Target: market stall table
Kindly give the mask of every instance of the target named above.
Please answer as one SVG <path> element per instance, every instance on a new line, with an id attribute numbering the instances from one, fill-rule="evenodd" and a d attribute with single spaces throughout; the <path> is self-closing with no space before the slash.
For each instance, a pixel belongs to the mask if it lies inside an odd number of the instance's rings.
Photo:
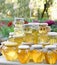
<path id="1" fill-rule="evenodd" d="M 51 65 L 49 64 L 38 64 L 32 63 L 24 64 L 20 64 L 17 60 L 17 62 L 6 61 L 4 57 L 2 56 L 0 56 L 0 65 Z M 53 65 L 57 65 L 57 64 L 53 64 Z"/>

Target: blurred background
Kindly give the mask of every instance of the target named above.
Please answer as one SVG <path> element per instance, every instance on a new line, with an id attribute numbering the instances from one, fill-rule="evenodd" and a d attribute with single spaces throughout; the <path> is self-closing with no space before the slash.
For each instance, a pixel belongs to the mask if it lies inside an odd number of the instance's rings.
<path id="1" fill-rule="evenodd" d="M 9 35 L 9 32 L 13 32 L 14 30 L 14 24 L 13 26 L 14 19 L 15 17 L 24 18 L 25 18 L 25 21 L 29 22 L 33 22 L 31 21 L 36 22 L 47 22 L 50 27 L 51 25 L 52 30 L 50 31 L 54 31 L 57 32 L 57 0 L 0 0 L 0 42 L 2 39 L 2 41 L 7 39 Z"/>

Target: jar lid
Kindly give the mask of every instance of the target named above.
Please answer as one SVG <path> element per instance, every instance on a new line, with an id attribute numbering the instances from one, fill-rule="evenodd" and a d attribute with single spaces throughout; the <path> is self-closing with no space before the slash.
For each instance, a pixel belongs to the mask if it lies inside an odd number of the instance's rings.
<path id="1" fill-rule="evenodd" d="M 57 36 L 57 33 L 55 32 L 48 32 L 48 36 Z"/>
<path id="2" fill-rule="evenodd" d="M 32 45 L 31 48 L 34 49 L 42 49 L 44 47 L 41 45 Z"/>
<path id="3" fill-rule="evenodd" d="M 39 23 L 29 23 L 27 24 L 34 25 L 39 25 Z"/>
<path id="4" fill-rule="evenodd" d="M 51 50 L 52 49 L 56 49 L 56 45 L 48 45 L 44 47 L 46 48 L 45 49 Z"/>
<path id="5" fill-rule="evenodd" d="M 48 24 L 46 23 L 39 23 L 39 25 L 44 25 L 48 26 Z"/>
<path id="6" fill-rule="evenodd" d="M 32 43 L 22 42 L 22 45 L 35 45 Z"/>
<path id="7" fill-rule="evenodd" d="M 23 37 L 24 35 L 24 33 L 20 34 L 14 34 L 13 36 L 14 38 L 19 37 Z"/>
<path id="8" fill-rule="evenodd" d="M 27 45 L 21 45 L 17 47 L 20 49 L 27 49 L 31 48 Z"/>
<path id="9" fill-rule="evenodd" d="M 5 41 L 1 43 L 2 45 L 9 46 L 16 46 L 18 44 L 16 42 L 6 41 Z"/>

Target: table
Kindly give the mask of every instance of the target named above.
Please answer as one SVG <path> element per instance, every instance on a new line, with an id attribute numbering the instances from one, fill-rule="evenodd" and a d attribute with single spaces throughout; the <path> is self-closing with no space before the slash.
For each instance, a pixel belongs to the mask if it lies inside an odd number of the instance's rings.
<path id="1" fill-rule="evenodd" d="M 17 62 L 6 61 L 6 59 L 2 56 L 0 56 L 0 65 L 51 65 L 49 64 L 36 64 L 34 63 L 22 64 L 17 61 Z M 53 64 L 56 65 L 57 65 L 57 64 Z"/>

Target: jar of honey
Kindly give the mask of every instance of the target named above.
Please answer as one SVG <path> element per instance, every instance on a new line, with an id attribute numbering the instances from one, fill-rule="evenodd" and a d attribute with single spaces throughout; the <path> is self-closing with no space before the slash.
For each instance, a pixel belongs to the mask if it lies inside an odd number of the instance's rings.
<path id="1" fill-rule="evenodd" d="M 20 45 L 18 48 L 18 59 L 20 63 L 24 64 L 28 63 L 30 59 L 30 55 L 29 51 L 30 49 L 28 45 Z"/>
<path id="2" fill-rule="evenodd" d="M 32 52 L 32 58 L 34 63 L 42 63 L 44 60 L 44 56 L 43 49 L 42 45 L 33 45 L 31 46 Z"/>
<path id="3" fill-rule="evenodd" d="M 51 44 L 57 44 L 57 33 L 55 32 L 50 32 L 48 33 L 49 39 L 49 44 L 53 45 Z"/>
<path id="4" fill-rule="evenodd" d="M 33 42 L 34 44 L 38 44 L 38 31 L 39 23 L 28 23 L 31 24 L 32 28 L 32 32 Z"/>
<path id="5" fill-rule="evenodd" d="M 17 51 L 18 51 L 17 47 L 17 43 L 8 41 L 3 42 L 0 44 L 4 45 L 2 47 L 2 55 L 7 59 L 5 60 L 12 61 L 16 61 L 18 57 Z"/>
<path id="6" fill-rule="evenodd" d="M 45 53 L 45 57 L 46 63 L 51 64 L 55 64 L 56 62 L 56 52 L 55 54 L 56 46 L 54 45 L 47 45 L 49 46 L 45 46 L 45 48 L 47 51 Z"/>
<path id="7" fill-rule="evenodd" d="M 39 44 L 44 44 L 48 42 L 48 35 L 47 34 L 50 30 L 50 28 L 47 23 L 39 23 L 39 31 L 38 29 L 39 33 Z"/>
<path id="8" fill-rule="evenodd" d="M 24 42 L 31 43 L 33 43 L 32 31 L 32 28 L 31 24 L 24 24 L 24 30 L 25 34 L 24 38 Z"/>

